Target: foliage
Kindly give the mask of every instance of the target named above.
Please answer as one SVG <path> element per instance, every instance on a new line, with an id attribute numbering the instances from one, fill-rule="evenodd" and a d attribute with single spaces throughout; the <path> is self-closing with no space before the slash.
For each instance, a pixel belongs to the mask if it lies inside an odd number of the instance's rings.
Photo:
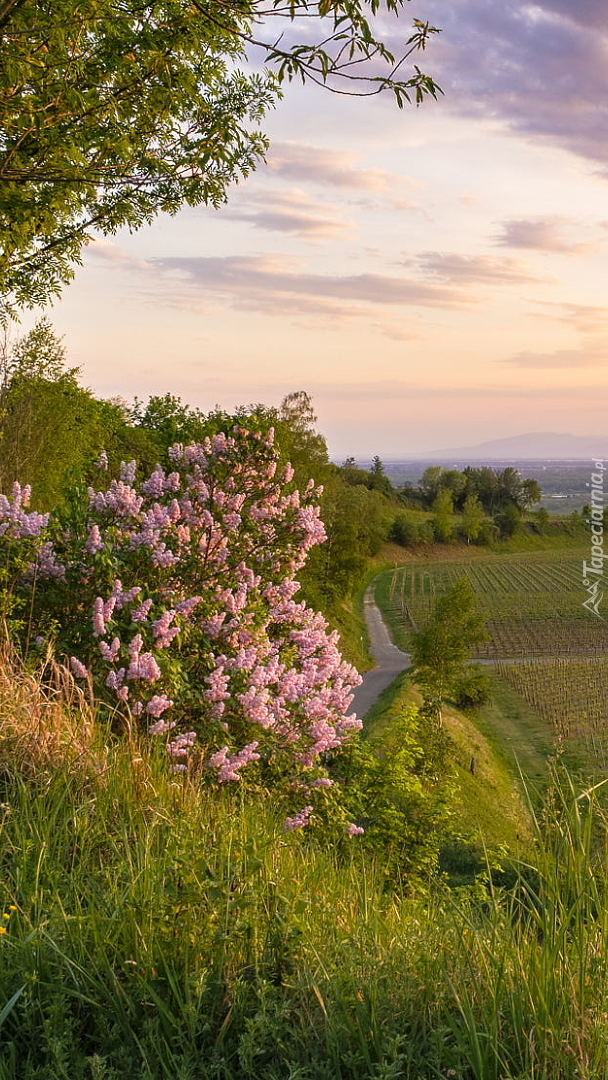
<path id="1" fill-rule="evenodd" d="M 78 383 L 78 368 L 68 368 L 65 348 L 47 319 L 43 318 L 36 323 L 32 330 L 12 346 L 6 344 L 0 390 L 0 490 L 8 490 L 15 480 L 34 488 L 36 508 L 51 509 L 63 500 L 68 474 L 80 474 L 101 444 L 118 457 L 136 453 L 149 468 L 154 463 L 152 447 L 144 432 L 131 427 L 120 404 L 98 400 Z"/>
<path id="2" fill-rule="evenodd" d="M 331 479 L 325 484 L 321 506 L 327 539 L 323 546 L 313 552 L 302 578 L 304 589 L 315 601 L 347 596 L 359 583 L 365 574 L 369 558 L 379 552 L 388 532 L 390 512 L 385 498 L 378 492 L 362 486 L 351 487 L 338 476 Z"/>
<path id="3" fill-rule="evenodd" d="M 486 703 L 492 699 L 492 689 L 490 680 L 477 664 L 468 667 L 462 678 L 457 683 L 455 695 L 455 703 L 459 709 L 473 708 Z"/>
<path id="4" fill-rule="evenodd" d="M 448 805 L 450 792 L 449 773 L 446 760 L 447 742 L 429 727 L 428 721 L 410 704 L 391 717 L 390 731 L 353 741 L 340 753 L 337 766 L 341 782 L 341 798 L 351 817 L 362 824 L 366 830 L 361 842 L 363 849 L 381 858 L 387 877 L 393 885 L 398 881 L 407 882 L 432 873 L 436 868 L 438 855 L 450 821 Z"/>
<path id="5" fill-rule="evenodd" d="M 441 703 L 447 696 L 456 692 L 465 674 L 465 664 L 475 647 L 485 639 L 484 618 L 477 609 L 476 598 L 467 577 L 462 575 L 450 589 L 437 598 L 430 618 L 426 625 L 412 636 L 411 649 L 414 677 L 421 690 L 430 715 L 441 721 Z"/>
<path id="6" fill-rule="evenodd" d="M 236 425 L 228 436 L 219 434 L 201 444 L 173 447 L 171 474 L 157 466 L 149 478 L 135 487 L 134 461 L 101 490 L 73 488 L 69 502 L 54 518 L 25 511 L 28 493 L 16 485 L 12 497 L 0 500 L 0 537 L 5 565 L 11 566 L 24 543 L 36 549 L 28 576 L 12 587 L 27 599 L 30 616 L 21 638 L 26 646 L 35 638 L 53 641 L 60 655 L 69 656 L 76 677 L 90 682 L 118 725 L 139 725 L 155 737 L 172 733 L 167 748 L 175 770 L 184 770 L 193 758 L 204 776 L 221 783 L 240 780 L 240 770 L 256 762 L 258 782 L 274 784 L 287 775 L 296 799 L 306 797 L 312 810 L 314 769 L 325 752 L 340 745 L 360 722 L 345 715 L 358 674 L 343 660 L 323 618 L 293 599 L 300 586 L 293 576 L 304 564 L 308 551 L 325 538 L 312 481 L 301 495 L 293 485 L 289 466 L 276 478 L 277 455 L 271 437 Z"/>
<path id="7" fill-rule="evenodd" d="M 244 800 L 225 790 L 203 799 L 193 785 L 177 783 L 136 740 L 116 746 L 96 775 L 44 768 L 28 779 L 2 769 L 2 910 L 10 915 L 0 942 L 0 981 L 3 1004 L 26 986 L 2 1025 L 1 1080 L 113 1080 L 132 1076 L 149 1080 L 296 1080 L 389 1080 L 429 1080 L 433 1075 L 482 1080 L 510 1077 L 593 1080 L 608 1070 L 605 1009 L 608 960 L 608 887 L 605 861 L 606 817 L 594 792 L 576 792 L 559 774 L 543 812 L 536 819 L 536 845 L 530 862 L 513 866 L 509 875 L 448 893 L 439 883 L 415 892 L 389 888 L 381 865 L 363 854 L 356 839 L 340 854 L 297 833 L 286 834 L 267 797 Z M 0 732 L 0 760 L 6 760 Z"/>
<path id="8" fill-rule="evenodd" d="M 482 529 L 485 519 L 485 514 L 482 506 L 477 496 L 473 495 L 468 495 L 463 504 L 461 527 L 463 533 L 468 542 L 472 541 L 476 541 L 482 536 Z"/>
<path id="9" fill-rule="evenodd" d="M 510 506 L 525 510 L 541 499 L 541 490 L 536 480 L 522 477 L 514 467 L 507 467 L 503 470 L 493 469 L 488 466 L 474 467 L 469 465 L 462 471 L 437 466 L 426 467 L 421 479 L 419 488 L 408 491 L 409 498 L 416 497 L 424 507 L 431 508 L 434 502 L 443 491 L 451 494 L 456 511 L 462 511 L 468 499 L 476 499 L 486 514 L 493 515 L 505 510 Z"/>
<path id="10" fill-rule="evenodd" d="M 512 537 L 521 529 L 522 517 L 521 512 L 517 506 L 513 503 L 506 506 L 504 510 L 496 516 L 496 522 L 499 527 L 501 536 L 508 539 Z"/>
<path id="11" fill-rule="evenodd" d="M 182 205 L 221 204 L 230 183 L 254 169 L 268 145 L 256 126 L 278 95 L 278 83 L 285 78 L 311 78 L 323 84 L 345 83 L 345 92 L 392 90 L 400 106 L 412 94 L 418 102 L 439 89 L 417 66 L 408 78 L 400 78 L 400 62 L 373 33 L 366 11 L 377 13 L 378 0 L 340 0 L 337 4 L 291 0 L 286 4 L 257 0 L 245 6 L 178 0 L 82 0 L 76 6 L 67 0 L 5 0 L 0 7 L 0 181 L 0 279 L 3 317 L 20 306 L 44 303 L 69 280 L 93 229 L 108 235 L 125 226 L 133 230 L 151 221 L 158 212 L 175 213 Z M 282 47 L 282 34 L 265 42 L 257 36 L 260 24 L 275 16 L 288 24 L 318 18 L 323 40 Z M 234 65 L 244 59 L 247 45 L 260 46 L 277 73 L 241 73 Z M 424 47 L 433 28 L 417 20 L 405 50 L 407 56 Z M 404 0 L 386 0 L 387 11 L 397 14 Z"/>
<path id="12" fill-rule="evenodd" d="M 453 517 L 453 504 L 451 492 L 447 489 L 441 489 L 433 503 L 433 526 L 435 539 L 442 543 L 447 543 L 452 540 L 454 534 Z"/>

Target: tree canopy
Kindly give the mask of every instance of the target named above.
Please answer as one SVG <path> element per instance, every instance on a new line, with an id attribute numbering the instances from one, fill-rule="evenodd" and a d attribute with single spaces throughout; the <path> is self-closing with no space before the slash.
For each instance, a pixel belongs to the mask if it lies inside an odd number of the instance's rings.
<path id="1" fill-rule="evenodd" d="M 233 4 L 222 0 L 7 0 L 0 0 L 0 273 L 0 316 L 47 301 L 71 277 L 92 229 L 110 235 L 122 227 L 136 229 L 161 212 L 175 213 L 182 205 L 222 204 L 229 184 L 253 170 L 268 146 L 258 124 L 280 94 L 280 82 L 292 78 L 311 79 L 341 93 L 365 94 L 390 89 L 399 103 L 437 93 L 436 83 L 417 68 L 402 78 L 401 63 L 424 45 L 434 28 L 417 20 L 400 58 L 393 55 L 373 32 L 369 19 L 380 9 L 380 0 L 250 0 Z M 322 41 L 282 44 L 282 30 L 292 31 L 300 19 L 319 19 Z M 269 67 L 244 73 L 236 68 L 253 46 L 258 48 Z M 397 13 L 408 0 L 382 0 L 387 11 Z M 279 38 L 274 37 L 271 19 L 279 19 Z"/>

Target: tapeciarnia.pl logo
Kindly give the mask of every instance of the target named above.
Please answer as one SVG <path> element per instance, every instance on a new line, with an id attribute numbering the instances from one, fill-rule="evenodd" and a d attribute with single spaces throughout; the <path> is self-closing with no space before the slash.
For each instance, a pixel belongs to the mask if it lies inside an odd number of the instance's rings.
<path id="1" fill-rule="evenodd" d="M 596 459 L 594 463 L 594 470 L 591 475 L 591 483 L 586 485 L 590 490 L 590 517 L 586 519 L 591 531 L 591 555 L 590 562 L 583 560 L 583 584 L 589 594 L 582 606 L 603 620 L 599 608 L 603 595 L 604 560 L 607 556 L 604 552 L 604 527 L 603 523 L 604 499 L 604 475 L 605 467 L 602 459 Z"/>

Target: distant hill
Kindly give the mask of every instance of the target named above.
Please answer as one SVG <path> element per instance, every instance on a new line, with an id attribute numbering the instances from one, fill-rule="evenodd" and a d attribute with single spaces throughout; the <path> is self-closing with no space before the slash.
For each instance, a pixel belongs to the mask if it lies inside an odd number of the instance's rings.
<path id="1" fill-rule="evenodd" d="M 472 460 L 496 460 L 515 459 L 519 460 L 560 459 L 590 459 L 596 456 L 608 458 L 608 436 L 594 438 L 555 433 L 538 432 L 487 441 L 473 446 L 450 448 L 427 452 L 416 457 L 429 461 L 438 459 L 455 458 Z"/>

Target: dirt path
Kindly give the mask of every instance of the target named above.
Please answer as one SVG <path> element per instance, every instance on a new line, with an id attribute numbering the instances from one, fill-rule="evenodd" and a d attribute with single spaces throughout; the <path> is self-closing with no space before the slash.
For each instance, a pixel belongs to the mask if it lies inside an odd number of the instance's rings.
<path id="1" fill-rule="evenodd" d="M 370 638 L 370 651 L 376 662 L 376 666 L 363 676 L 362 685 L 355 690 L 351 708 L 359 718 L 363 718 L 382 693 L 399 674 L 411 666 L 411 655 L 401 651 L 392 641 L 379 609 L 375 603 L 373 585 L 369 585 L 364 597 L 364 614 Z"/>

